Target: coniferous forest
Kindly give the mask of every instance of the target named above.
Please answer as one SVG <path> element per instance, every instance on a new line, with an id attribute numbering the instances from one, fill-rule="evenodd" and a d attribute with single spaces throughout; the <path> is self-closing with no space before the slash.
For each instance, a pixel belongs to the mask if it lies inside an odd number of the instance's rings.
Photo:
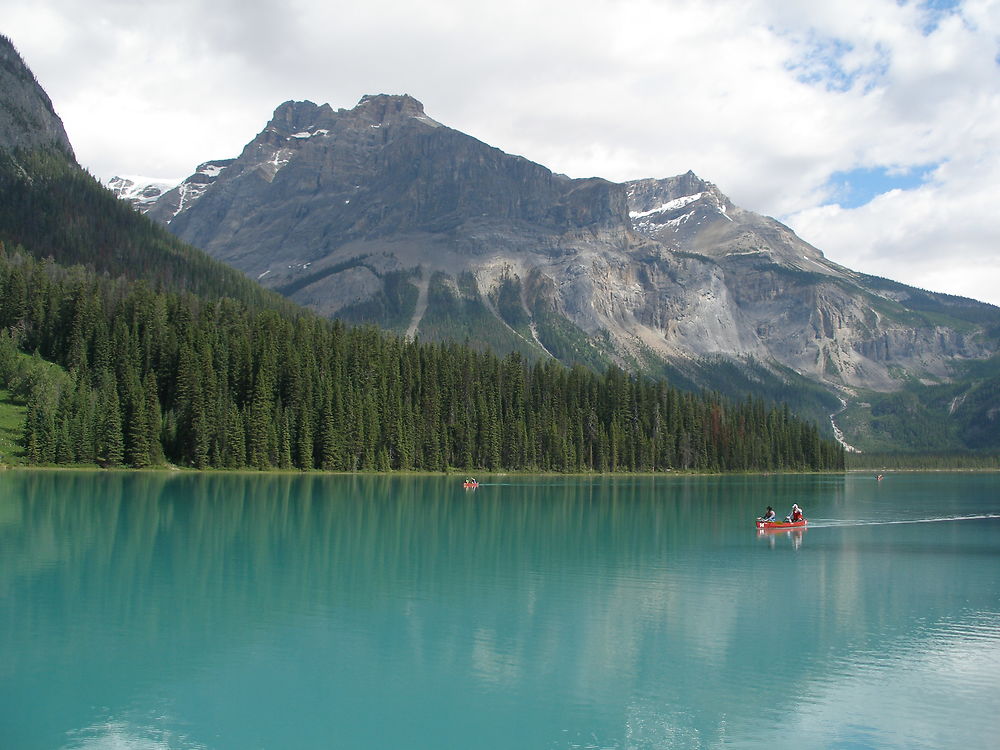
<path id="1" fill-rule="evenodd" d="M 320 318 L 266 291 L 237 272 L 182 243 L 114 197 L 60 151 L 0 154 L 0 381 L 27 405 L 23 447 L 29 463 L 146 467 L 168 464 L 200 468 L 363 470 L 706 471 L 843 469 L 844 457 L 839 445 L 821 438 L 816 426 L 755 398 L 736 404 L 717 396 L 678 390 L 662 379 L 526 360 L 516 353 L 503 357 L 456 344 L 421 343 Z"/>
<path id="2" fill-rule="evenodd" d="M 68 267 L 30 257 L 19 249 L 2 248 L 0 260 L 0 379 L 26 402 L 25 453 L 30 463 L 147 467 L 167 462 L 190 467 L 356 470 L 464 470 L 599 471 L 841 469 L 845 461 L 839 445 L 821 438 L 816 426 L 752 398 L 736 405 L 709 394 L 698 395 L 671 388 L 666 382 L 610 369 L 602 375 L 582 367 L 567 368 L 554 362 L 529 363 L 516 353 L 503 358 L 456 344 L 426 344 L 390 336 L 372 328 L 352 328 L 302 312 L 294 314 L 225 297 L 211 299 L 188 293 L 156 290 L 146 281 L 100 276 L 80 266 Z"/>

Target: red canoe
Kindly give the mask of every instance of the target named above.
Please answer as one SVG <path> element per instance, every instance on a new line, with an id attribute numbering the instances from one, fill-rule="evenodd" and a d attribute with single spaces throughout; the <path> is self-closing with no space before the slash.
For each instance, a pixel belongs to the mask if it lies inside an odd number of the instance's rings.
<path id="1" fill-rule="evenodd" d="M 778 530 L 799 528 L 803 528 L 807 526 L 807 519 L 802 519 L 804 520 L 794 522 L 774 521 L 761 521 L 759 519 L 756 523 L 758 530 Z"/>

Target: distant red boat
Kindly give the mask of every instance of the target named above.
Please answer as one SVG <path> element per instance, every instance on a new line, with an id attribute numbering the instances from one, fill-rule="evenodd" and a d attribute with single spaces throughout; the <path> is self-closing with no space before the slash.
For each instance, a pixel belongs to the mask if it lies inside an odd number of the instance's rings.
<path id="1" fill-rule="evenodd" d="M 756 523 L 757 528 L 764 531 L 803 528 L 807 526 L 807 519 L 793 522 L 777 521 L 766 521 L 758 520 Z"/>
<path id="2" fill-rule="evenodd" d="M 468 480 L 464 482 L 464 487 L 468 489 L 471 488 L 478 488 L 478 481 L 474 480 Z"/>

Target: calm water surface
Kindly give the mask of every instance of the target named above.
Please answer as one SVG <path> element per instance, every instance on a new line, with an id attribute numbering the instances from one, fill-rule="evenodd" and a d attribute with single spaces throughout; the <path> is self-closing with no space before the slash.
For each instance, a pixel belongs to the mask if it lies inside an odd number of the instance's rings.
<path id="1" fill-rule="evenodd" d="M 433 748 L 554 750 L 572 748 L 993 748 L 1000 733 L 1000 476 L 993 474 L 890 474 L 880 483 L 870 476 L 838 476 L 486 479 L 477 491 L 464 491 L 460 479 L 430 478 L 8 472 L 0 475 L 0 749 L 161 749 Z M 751 522 L 770 503 L 784 516 L 793 501 L 805 506 L 809 530 L 758 536 Z"/>

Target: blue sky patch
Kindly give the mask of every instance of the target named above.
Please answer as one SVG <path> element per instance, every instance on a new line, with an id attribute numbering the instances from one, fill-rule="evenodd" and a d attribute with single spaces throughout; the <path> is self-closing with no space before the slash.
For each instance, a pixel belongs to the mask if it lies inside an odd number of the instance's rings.
<path id="1" fill-rule="evenodd" d="M 959 13 L 961 8 L 962 0 L 924 0 L 916 5 L 923 13 L 925 17 L 923 25 L 921 29 L 925 36 L 929 35 L 936 30 L 941 20 L 947 16 Z"/>
<path id="2" fill-rule="evenodd" d="M 855 208 L 865 205 L 878 196 L 894 189 L 909 190 L 920 187 L 939 164 L 929 164 L 912 167 L 906 170 L 892 169 L 884 167 L 861 168 L 833 173 L 827 183 L 831 191 L 830 203 L 837 203 L 844 208 Z"/>
<path id="3" fill-rule="evenodd" d="M 850 42 L 832 37 L 822 37 L 812 30 L 806 39 L 801 40 L 803 51 L 797 58 L 786 63 L 785 68 L 794 74 L 800 82 L 813 86 L 822 86 L 829 91 L 847 92 L 859 85 L 866 93 L 884 76 L 889 67 L 890 53 L 884 45 L 876 44 L 866 65 L 857 65 L 857 60 L 853 60 L 853 67 L 847 67 L 844 62 L 855 49 Z"/>

